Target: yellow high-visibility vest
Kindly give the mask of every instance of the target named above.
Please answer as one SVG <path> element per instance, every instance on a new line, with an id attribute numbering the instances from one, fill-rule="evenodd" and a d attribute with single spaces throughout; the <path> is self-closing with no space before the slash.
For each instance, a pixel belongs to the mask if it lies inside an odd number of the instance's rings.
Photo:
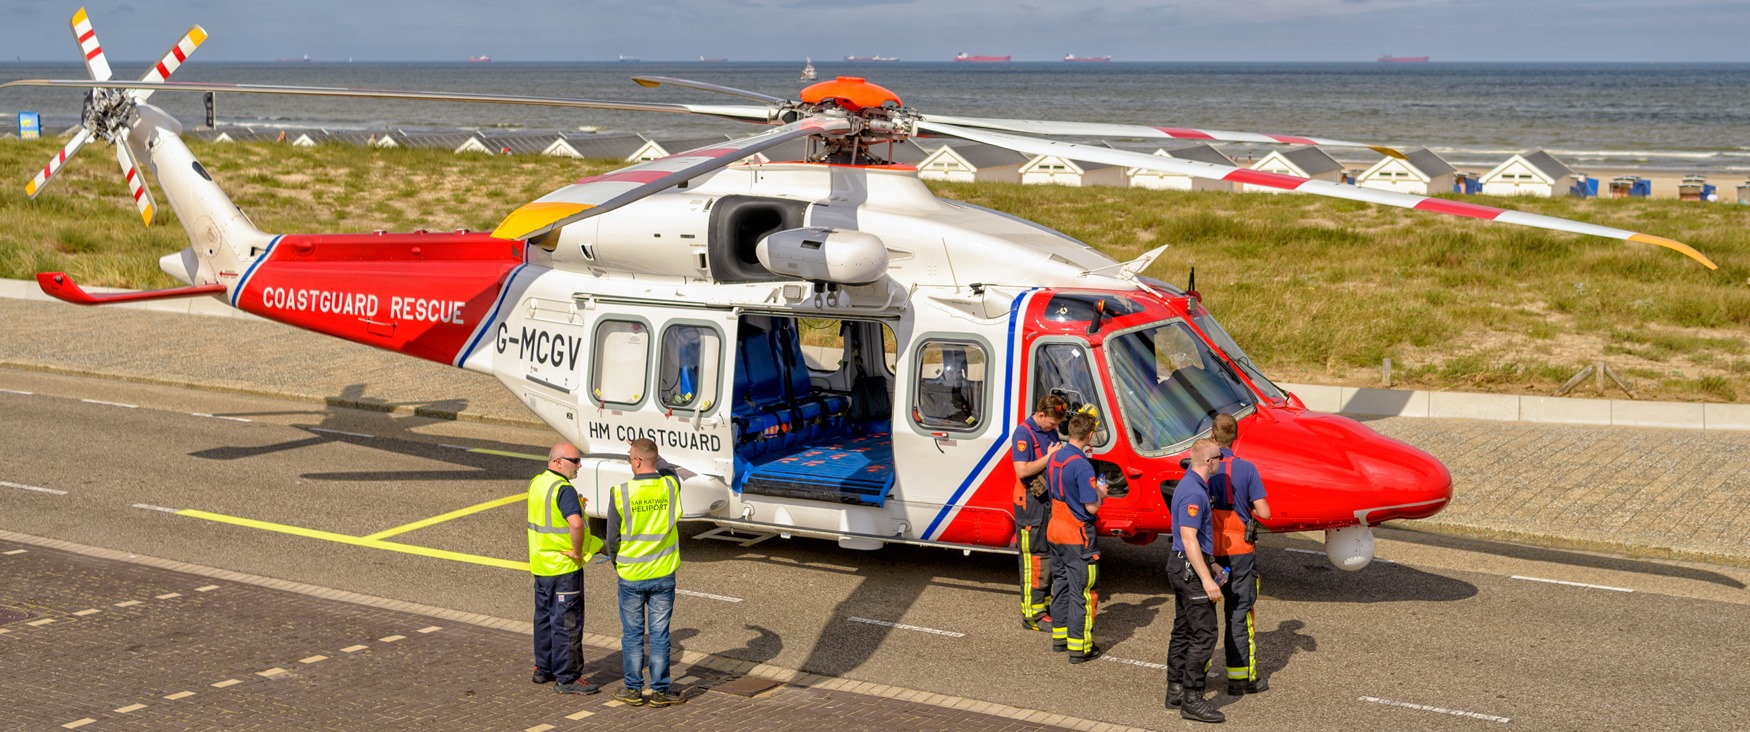
<path id="1" fill-rule="evenodd" d="M 575 572 L 580 569 L 579 563 L 561 552 L 573 550 L 569 525 L 557 506 L 560 489 L 572 485 L 563 477 L 548 469 L 535 477 L 529 483 L 527 504 L 529 563 L 532 575 L 551 576 Z M 587 521 L 583 525 L 585 551 L 589 551 L 592 543 Z"/>
<path id="2" fill-rule="evenodd" d="M 653 478 L 638 479 L 612 487 L 610 497 L 618 511 L 620 537 L 615 561 L 617 574 L 625 580 L 646 580 L 667 576 L 677 571 L 680 562 L 677 524 L 680 511 L 679 482 L 672 477 L 661 476 Z"/>

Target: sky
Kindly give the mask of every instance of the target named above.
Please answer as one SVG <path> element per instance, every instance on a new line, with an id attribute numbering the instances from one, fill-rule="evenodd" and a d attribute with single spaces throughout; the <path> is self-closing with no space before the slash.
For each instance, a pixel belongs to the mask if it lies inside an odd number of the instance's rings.
<path id="1" fill-rule="evenodd" d="M 720 57 L 735 61 L 836 60 L 846 54 L 896 56 L 907 61 L 946 61 L 958 52 L 1013 55 L 1016 61 L 1055 61 L 1067 53 L 1112 56 L 1115 61 L 1370 61 L 1382 53 L 1456 61 L 1580 62 L 1585 61 L 1750 62 L 1750 0 L 1091 0 L 526 0 L 519 2 L 444 0 L 397 2 L 349 0 L 96 0 L 85 5 L 111 59 L 140 60 L 155 57 L 192 24 L 201 24 L 211 35 L 201 57 L 219 61 L 264 61 L 307 54 L 315 61 L 456 61 L 483 53 L 498 61 L 610 61 L 623 54 L 652 61 Z M 0 0 L 0 60 L 71 61 L 78 58 L 67 22 L 79 3 Z"/>

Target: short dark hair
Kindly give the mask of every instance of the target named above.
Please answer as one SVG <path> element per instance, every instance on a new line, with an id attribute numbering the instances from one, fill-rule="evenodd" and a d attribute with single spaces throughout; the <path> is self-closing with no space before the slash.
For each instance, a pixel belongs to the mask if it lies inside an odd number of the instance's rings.
<path id="1" fill-rule="evenodd" d="M 1222 446 L 1231 448 L 1239 435 L 1237 419 L 1230 414 L 1223 413 L 1215 415 L 1213 422 L 1211 437 Z"/>
<path id="2" fill-rule="evenodd" d="M 1066 430 L 1068 435 L 1073 439 L 1083 439 L 1091 435 L 1097 425 L 1097 419 L 1089 414 L 1078 412 L 1069 417 Z"/>
<path id="3" fill-rule="evenodd" d="M 1064 419 L 1068 414 L 1069 409 L 1067 401 L 1064 397 L 1056 394 L 1046 394 L 1037 401 L 1035 412 L 1056 419 Z"/>

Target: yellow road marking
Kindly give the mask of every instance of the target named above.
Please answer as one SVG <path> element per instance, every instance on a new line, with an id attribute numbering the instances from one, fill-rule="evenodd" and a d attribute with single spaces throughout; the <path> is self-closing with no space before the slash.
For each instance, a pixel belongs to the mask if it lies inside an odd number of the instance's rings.
<path id="1" fill-rule="evenodd" d="M 468 452 L 526 459 L 541 462 L 547 462 L 548 458 L 546 456 L 531 454 L 488 449 L 484 448 L 473 448 Z"/>
<path id="2" fill-rule="evenodd" d="M 502 559 L 429 548 L 334 533 L 189 509 L 175 512 L 180 515 L 236 525 L 352 545 L 399 552 L 448 560 L 529 572 L 528 562 Z"/>
<path id="3" fill-rule="evenodd" d="M 196 694 L 194 692 L 186 691 L 179 692 L 164 696 L 163 698 L 167 700 L 179 700 Z"/>
<path id="4" fill-rule="evenodd" d="M 367 540 L 381 539 L 448 521 L 482 511 L 526 500 L 528 496 L 526 492 L 478 504 L 362 537 Z"/>

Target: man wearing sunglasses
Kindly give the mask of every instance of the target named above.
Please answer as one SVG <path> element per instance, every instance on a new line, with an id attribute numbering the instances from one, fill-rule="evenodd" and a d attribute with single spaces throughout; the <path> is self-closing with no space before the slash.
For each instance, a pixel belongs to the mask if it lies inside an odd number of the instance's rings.
<path id="1" fill-rule="evenodd" d="M 1219 444 L 1208 438 L 1198 440 L 1191 446 L 1186 473 L 1173 490 L 1171 508 L 1174 528 L 1172 550 L 1167 566 L 1167 573 L 1175 594 L 1175 615 L 1169 648 L 1167 706 L 1178 707 L 1183 718 L 1196 721 L 1218 723 L 1226 719 L 1221 712 L 1209 706 L 1204 697 L 1207 665 L 1215 648 L 1217 636 L 1217 619 L 1213 603 L 1222 600 L 1220 585 L 1211 563 L 1213 541 L 1208 480 L 1216 472 L 1221 456 Z"/>
<path id="2" fill-rule="evenodd" d="M 535 669 L 532 681 L 539 684 L 554 681 L 556 694 L 594 694 L 600 687 L 579 679 L 583 668 L 582 643 L 584 612 L 582 563 L 597 551 L 601 543 L 590 535 L 583 514 L 583 502 L 570 481 L 576 477 L 581 460 L 579 449 L 569 443 L 558 443 L 551 448 L 546 470 L 532 479 L 528 489 L 527 521 L 530 570 L 535 580 L 535 611 L 533 623 Z"/>

